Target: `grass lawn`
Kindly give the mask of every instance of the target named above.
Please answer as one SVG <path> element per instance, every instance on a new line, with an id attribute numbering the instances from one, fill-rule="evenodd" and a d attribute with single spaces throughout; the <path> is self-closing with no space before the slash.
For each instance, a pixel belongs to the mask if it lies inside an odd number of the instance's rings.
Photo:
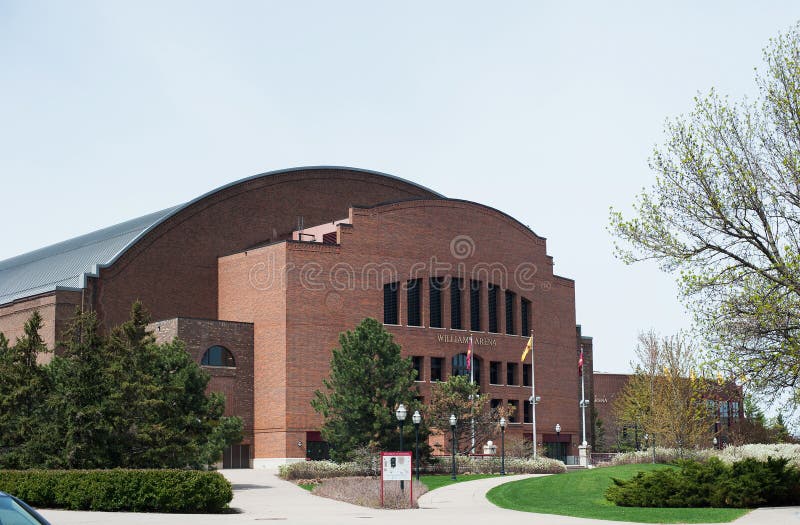
<path id="1" fill-rule="evenodd" d="M 612 483 L 611 478 L 629 479 L 638 472 L 664 468 L 664 465 L 638 464 L 582 470 L 566 474 L 527 479 L 509 483 L 491 489 L 487 494 L 488 500 L 500 507 L 520 511 L 609 520 L 648 523 L 722 523 L 731 521 L 747 513 L 748 509 L 706 508 L 650 508 L 618 507 L 604 498 L 604 491 Z"/>

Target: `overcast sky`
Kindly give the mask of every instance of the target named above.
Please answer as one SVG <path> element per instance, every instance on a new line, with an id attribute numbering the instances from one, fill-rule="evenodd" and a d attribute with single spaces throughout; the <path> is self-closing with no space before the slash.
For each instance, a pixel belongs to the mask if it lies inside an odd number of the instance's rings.
<path id="1" fill-rule="evenodd" d="M 753 78 L 768 40 L 800 19 L 800 2 L 570 2 L 418 2 L 72 1 L 0 0 L 0 187 L 3 210 L 0 260 L 183 202 L 231 181 L 270 170 L 307 165 L 344 165 L 377 170 L 409 179 L 452 197 L 480 202 L 504 210 L 546 238 L 557 274 L 576 279 L 577 318 L 585 334 L 595 337 L 595 370 L 628 372 L 638 331 L 652 328 L 666 335 L 690 326 L 690 317 L 679 304 L 674 278 L 645 263 L 627 267 L 614 258 L 607 227 L 609 205 L 627 211 L 635 195 L 655 180 L 646 163 L 655 145 L 663 141 L 664 120 L 690 111 L 693 97 L 713 87 L 734 98 L 755 94 Z"/>

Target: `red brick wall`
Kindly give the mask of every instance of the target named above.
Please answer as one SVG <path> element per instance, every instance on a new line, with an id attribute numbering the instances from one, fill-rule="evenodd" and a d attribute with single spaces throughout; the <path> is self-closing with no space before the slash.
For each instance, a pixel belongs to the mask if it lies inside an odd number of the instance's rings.
<path id="1" fill-rule="evenodd" d="M 168 342 L 177 337 L 185 343 L 186 349 L 196 362 L 200 363 L 206 350 L 214 345 L 221 345 L 227 348 L 234 356 L 236 367 L 203 367 L 212 376 L 206 391 L 223 393 L 226 398 L 226 406 L 225 415 L 235 415 L 242 418 L 244 425 L 244 436 L 243 443 L 252 443 L 253 401 L 253 324 L 246 323 L 199 319 L 174 318 L 153 323 L 151 327 L 158 342 Z"/>
<path id="2" fill-rule="evenodd" d="M 217 258 L 246 250 L 254 246 L 288 237 L 302 215 L 307 226 L 346 216 L 349 205 L 355 204 L 370 205 L 382 202 L 433 196 L 429 191 L 397 179 L 348 169 L 307 169 L 254 178 L 218 191 L 187 207 L 151 231 L 109 268 L 101 270 L 99 279 L 90 279 L 90 296 L 105 325 L 112 326 L 126 320 L 132 301 L 141 300 L 157 320 L 178 317 L 213 318 L 217 315 Z"/>
<path id="3" fill-rule="evenodd" d="M 574 282 L 552 275 L 552 260 L 546 253 L 545 241 L 502 213 L 473 203 L 437 200 L 408 202 L 352 211 L 352 226 L 339 226 L 340 247 L 291 241 L 220 259 L 220 318 L 255 322 L 256 388 L 256 457 L 302 457 L 304 450 L 296 446 L 308 430 L 318 430 L 322 420 L 309 406 L 314 390 L 322 388 L 322 379 L 327 376 L 331 349 L 337 346 L 339 332 L 355 327 L 367 315 L 383 320 L 383 283 L 415 277 L 424 278 L 421 296 L 423 325 L 428 325 L 428 275 L 479 275 L 483 281 L 482 314 L 484 328 L 488 326 L 485 286 L 490 281 L 532 301 L 532 325 L 535 331 L 537 394 L 543 397 L 536 414 L 539 438 L 559 423 L 574 445 L 571 455 L 576 455 L 581 422 L 575 408 L 578 400 L 574 292 Z M 501 378 L 505 384 L 505 363 L 518 363 L 518 383 L 522 384 L 520 358 L 528 336 L 505 334 L 505 300 L 501 292 L 498 303 L 499 334 L 474 333 L 493 340 L 495 345 L 476 345 L 476 356 L 483 359 L 482 388 L 497 398 L 518 401 L 521 410 L 531 387 L 489 385 L 489 361 L 504 362 Z M 445 358 L 445 378 L 450 372 L 451 357 L 466 350 L 466 345 L 439 341 L 438 335 L 468 335 L 468 331 L 407 326 L 405 290 L 400 291 L 400 326 L 388 326 L 407 355 L 424 356 L 424 379 L 432 356 Z M 367 267 L 384 262 L 397 276 L 368 279 Z M 269 435 L 283 435 L 283 439 L 258 440 L 263 418 L 281 426 L 269 427 Z M 443 325 L 449 327 L 449 294 L 443 293 Z M 511 424 L 508 433 L 522 435 L 531 425 Z M 469 300 L 465 292 L 463 303 L 465 325 L 469 322 Z M 450 247 L 461 240 L 468 249 L 466 256 Z M 421 382 L 419 391 L 428 399 L 430 384 Z M 515 326 L 520 329 L 519 307 L 517 303 Z M 531 275 L 517 273 L 527 268 Z M 262 358 L 267 367 L 260 370 Z"/>
<path id="4" fill-rule="evenodd" d="M 16 339 L 24 334 L 24 325 L 33 313 L 38 310 L 43 322 L 40 333 L 49 350 L 53 350 L 57 342 L 62 336 L 81 301 L 81 292 L 59 290 L 51 293 L 13 302 L 0 307 L 0 330 L 9 340 L 13 344 Z M 49 362 L 50 358 L 49 354 L 39 356 L 39 362 Z"/>

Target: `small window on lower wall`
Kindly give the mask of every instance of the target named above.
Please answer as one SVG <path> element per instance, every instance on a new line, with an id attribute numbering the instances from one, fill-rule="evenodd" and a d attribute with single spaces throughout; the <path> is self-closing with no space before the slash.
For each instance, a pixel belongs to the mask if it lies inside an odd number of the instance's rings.
<path id="1" fill-rule="evenodd" d="M 235 367 L 235 361 L 231 352 L 223 346 L 219 345 L 214 345 L 207 349 L 202 358 L 201 365 L 206 366 L 229 367 Z"/>
<path id="2" fill-rule="evenodd" d="M 532 406 L 530 401 L 526 400 L 525 400 L 523 404 L 523 410 L 524 414 L 523 419 L 525 423 L 532 423 Z"/>
<path id="3" fill-rule="evenodd" d="M 490 364 L 490 384 L 493 384 L 497 385 L 501 384 L 500 377 L 501 363 L 493 361 Z"/>
<path id="4" fill-rule="evenodd" d="M 524 364 L 522 365 L 523 375 L 523 386 L 531 386 L 531 365 L 529 364 Z"/>
<path id="5" fill-rule="evenodd" d="M 509 423 L 516 423 L 520 421 L 519 412 L 519 400 L 509 400 L 507 403 L 509 407 L 510 414 L 508 418 Z"/>
<path id="6" fill-rule="evenodd" d="M 430 357 L 430 381 L 442 381 L 443 358 L 439 357 Z"/>
<path id="7" fill-rule="evenodd" d="M 412 356 L 412 365 L 414 369 L 417 373 L 415 380 L 418 381 L 423 381 L 422 369 L 423 361 L 423 356 Z"/>
<path id="8" fill-rule="evenodd" d="M 508 362 L 506 366 L 506 381 L 506 385 L 518 385 L 517 372 L 517 363 L 512 363 Z"/>
<path id="9" fill-rule="evenodd" d="M 493 418 L 496 415 L 495 412 L 500 409 L 500 408 L 502 404 L 502 400 L 498 399 L 491 399 L 490 403 L 490 407 L 493 414 Z"/>

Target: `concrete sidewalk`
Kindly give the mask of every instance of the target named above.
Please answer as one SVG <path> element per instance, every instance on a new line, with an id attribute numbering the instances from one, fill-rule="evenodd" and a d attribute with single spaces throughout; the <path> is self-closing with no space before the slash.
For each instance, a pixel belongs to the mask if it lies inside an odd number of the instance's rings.
<path id="1" fill-rule="evenodd" d="M 295 524 L 323 524 L 327 525 L 350 524 L 362 519 L 389 524 L 439 525 L 456 522 L 463 524 L 500 522 L 504 525 L 529 525 L 533 524 L 562 525 L 610 525 L 624 522 L 615 522 L 520 512 L 497 508 L 486 500 L 485 493 L 494 486 L 530 476 L 507 476 L 503 478 L 490 478 L 450 485 L 425 494 L 419 499 L 420 509 L 410 510 L 385 510 L 364 508 L 315 496 L 291 483 L 281 480 L 272 472 L 261 470 L 230 470 L 221 472 L 234 484 L 234 498 L 230 506 L 240 512 L 220 515 L 183 514 L 107 513 L 51 510 L 42 510 L 42 514 L 55 525 L 103 524 L 138 525 L 160 524 L 171 525 L 238 524 L 265 521 L 283 521 Z M 758 509 L 732 523 L 738 525 L 800 525 L 800 508 Z"/>

